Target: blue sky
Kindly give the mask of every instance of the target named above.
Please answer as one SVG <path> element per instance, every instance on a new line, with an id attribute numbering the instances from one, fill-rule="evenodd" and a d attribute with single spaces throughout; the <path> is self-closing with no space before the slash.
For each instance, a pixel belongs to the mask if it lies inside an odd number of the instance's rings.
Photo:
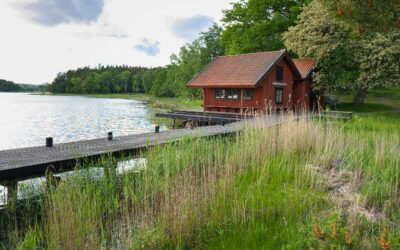
<path id="1" fill-rule="evenodd" d="M 143 1 L 131 0 L 0 0 L 0 28 L 2 32 L 0 46 L 0 78 L 22 83 L 37 83 L 50 82 L 58 72 L 83 66 L 112 65 L 162 66 L 168 63 L 171 53 L 178 52 L 181 46 L 197 37 L 200 32 L 205 30 L 214 22 L 220 23 L 222 16 L 222 10 L 230 7 L 231 0 L 149 0 Z"/>

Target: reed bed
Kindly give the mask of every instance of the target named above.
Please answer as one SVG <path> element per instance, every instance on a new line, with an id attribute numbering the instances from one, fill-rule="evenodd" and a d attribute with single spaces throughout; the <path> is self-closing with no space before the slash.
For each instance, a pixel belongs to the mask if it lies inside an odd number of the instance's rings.
<path id="1" fill-rule="evenodd" d="M 400 214 L 399 210 L 400 138 L 398 133 L 346 129 L 343 124 L 311 119 L 292 120 L 280 126 L 269 128 L 263 126 L 264 120 L 260 118 L 257 125 L 247 126 L 242 133 L 230 136 L 198 139 L 186 138 L 177 143 L 153 148 L 141 155 L 147 158 L 147 168 L 143 171 L 118 175 L 106 175 L 97 180 L 83 173 L 65 180 L 56 188 L 47 190 L 38 202 L 27 201 L 16 209 L 7 208 L 0 218 L 4 232 L 3 247 L 22 249 L 190 249 L 290 249 L 381 249 L 386 244 L 394 249 L 400 246 Z M 85 168 L 112 165 L 116 159 L 104 158 L 101 162 L 78 167 Z"/>

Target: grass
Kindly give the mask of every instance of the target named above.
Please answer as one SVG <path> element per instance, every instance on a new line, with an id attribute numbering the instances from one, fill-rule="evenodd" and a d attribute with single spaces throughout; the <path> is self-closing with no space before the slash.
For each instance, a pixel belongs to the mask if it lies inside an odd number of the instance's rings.
<path id="1" fill-rule="evenodd" d="M 398 108 L 397 89 L 381 90 L 367 98 L 367 104 L 359 107 L 343 104 L 338 107 L 356 111 L 355 119 L 347 122 L 310 120 L 291 121 L 279 127 L 266 129 L 260 124 L 254 128 L 245 128 L 244 132 L 233 136 L 197 139 L 186 138 L 178 143 L 152 148 L 140 155 L 148 160 L 146 171 L 135 173 L 126 173 L 120 176 L 110 175 L 95 179 L 84 171 L 63 181 L 58 188 L 48 190 L 37 200 L 27 200 L 15 207 L 9 207 L 0 214 L 0 240 L 4 249 L 94 249 L 107 248 L 144 249 L 389 249 L 400 249 L 400 147 L 400 114 L 394 111 Z M 97 166 L 111 166 L 116 160 L 106 157 L 99 162 L 76 167 L 85 169 Z M 382 107 L 380 103 L 382 98 L 386 99 Z"/>
<path id="2" fill-rule="evenodd" d="M 177 143 L 151 149 L 141 154 L 148 159 L 147 170 L 137 173 L 129 173 L 119 176 L 105 176 L 98 179 L 83 174 L 66 180 L 57 188 L 44 193 L 39 203 L 27 202 L 22 206 L 24 213 L 9 208 L 0 216 L 2 228 L 6 233 L 3 240 L 5 248 L 30 249 L 89 249 L 110 248 L 143 249 L 354 249 L 381 249 L 382 242 L 388 242 L 393 249 L 400 248 L 399 202 L 400 188 L 400 156 L 399 152 L 400 134 L 390 127 L 373 130 L 360 124 L 302 120 L 289 122 L 280 127 L 266 129 L 260 126 L 246 128 L 243 133 L 227 137 L 195 139 L 187 138 Z M 354 195 L 359 195 L 358 205 L 376 215 L 371 222 L 356 209 L 340 201 L 328 175 L 333 171 L 348 177 L 342 181 L 353 188 Z M 99 164 L 108 166 L 113 163 L 113 159 L 105 158 Z M 88 164 L 82 168 L 88 168 L 94 165 Z"/>
<path id="3" fill-rule="evenodd" d="M 400 111 L 400 87 L 392 87 L 388 88 L 382 88 L 373 90 L 369 92 L 365 100 L 365 104 L 353 104 L 352 99 L 356 93 L 351 92 L 347 93 L 337 93 L 338 100 L 342 103 L 334 107 L 340 110 L 347 110 L 354 111 L 360 113 L 381 112 L 396 111 Z"/>
<path id="4" fill-rule="evenodd" d="M 340 110 L 351 111 L 355 112 L 355 118 L 345 125 L 345 129 L 358 130 L 363 130 L 365 133 L 383 131 L 391 131 L 400 132 L 400 87 L 387 88 L 377 89 L 370 92 L 367 97 L 364 104 L 352 104 L 352 98 L 355 93 L 339 94 L 337 95 L 340 103 L 335 107 L 331 107 L 329 108 Z"/>

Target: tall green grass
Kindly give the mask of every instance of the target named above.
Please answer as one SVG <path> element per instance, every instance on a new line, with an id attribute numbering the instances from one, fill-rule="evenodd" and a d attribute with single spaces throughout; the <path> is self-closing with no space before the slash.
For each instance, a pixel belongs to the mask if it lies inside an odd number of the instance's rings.
<path id="1" fill-rule="evenodd" d="M 394 249 L 399 246 L 400 237 L 399 212 L 400 165 L 399 142 L 400 133 L 394 132 L 378 132 L 362 128 L 350 129 L 341 123 L 331 123 L 308 120 L 291 121 L 279 127 L 265 128 L 261 118 L 255 127 L 248 125 L 242 133 L 233 136 L 197 139 L 187 138 L 177 143 L 153 148 L 141 155 L 149 160 L 145 171 L 118 176 L 108 175 L 98 179 L 82 174 L 62 182 L 58 187 L 43 194 L 39 203 L 28 202 L 23 206 L 25 213 L 9 209 L 1 215 L 2 229 L 7 233 L 3 240 L 5 248 L 34 249 L 40 248 L 57 249 L 97 249 L 101 248 L 152 249 L 321 249 L 335 247 L 339 249 L 380 249 L 379 236 L 385 226 L 389 233 L 389 243 Z M 314 166 L 326 171 L 343 171 L 355 177 L 351 181 L 360 196 L 360 202 L 372 211 L 376 211 L 377 219 L 371 222 L 362 216 L 342 208 L 332 198 L 329 181 L 324 175 L 313 170 L 310 166 Z M 326 237 L 319 239 L 315 234 L 315 225 L 319 226 Z M 333 225 L 337 226 L 338 236 L 329 238 Z M 102 159 L 101 165 L 113 164 L 114 159 Z M 346 243 L 345 232 L 352 241 L 351 245 Z M 334 168 L 334 162 L 342 162 Z"/>

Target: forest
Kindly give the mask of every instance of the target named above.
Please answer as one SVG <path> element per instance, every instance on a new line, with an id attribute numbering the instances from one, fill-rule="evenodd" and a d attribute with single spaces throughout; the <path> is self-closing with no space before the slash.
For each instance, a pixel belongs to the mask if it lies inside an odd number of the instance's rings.
<path id="1" fill-rule="evenodd" d="M 204 67 L 217 56 L 256 52 L 287 48 L 293 57 L 313 58 L 316 63 L 316 71 L 314 88 L 327 92 L 347 90 L 356 92 L 353 102 L 362 103 L 368 91 L 381 87 L 398 86 L 400 81 L 400 14 L 398 2 L 394 0 L 381 1 L 358 1 L 308 0 L 290 1 L 268 0 L 242 0 L 232 4 L 230 9 L 223 11 L 222 27 L 215 24 L 193 41 L 181 47 L 179 53 L 171 55 L 170 64 L 163 67 L 152 68 L 123 66 L 99 66 L 95 68 L 86 67 L 59 73 L 52 83 L 48 86 L 48 91 L 55 93 L 89 94 L 94 93 L 143 93 L 166 97 L 201 97 L 202 91 L 186 88 L 186 83 L 196 75 Z"/>
<path id="2" fill-rule="evenodd" d="M 48 86 L 43 85 L 25 84 L 18 84 L 11 81 L 3 80 L 5 79 L 0 79 L 0 92 L 32 92 L 45 91 L 47 87 Z"/>
<path id="3" fill-rule="evenodd" d="M 0 92 L 15 92 L 24 91 L 24 89 L 19 85 L 14 83 L 14 82 L 1 79 L 0 80 Z"/>

